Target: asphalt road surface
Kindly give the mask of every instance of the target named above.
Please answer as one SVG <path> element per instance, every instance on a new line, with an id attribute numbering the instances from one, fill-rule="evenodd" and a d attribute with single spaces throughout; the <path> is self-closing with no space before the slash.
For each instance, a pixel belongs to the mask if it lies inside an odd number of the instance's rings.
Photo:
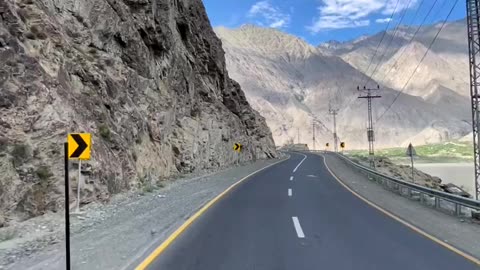
<path id="1" fill-rule="evenodd" d="M 239 185 L 204 213 L 159 256 L 149 265 L 148 269 L 175 270 L 264 270 L 363 269 L 367 270 L 378 269 L 422 269 L 449 270 L 480 269 L 477 265 L 454 252 L 423 236 L 365 203 L 339 184 L 326 168 L 322 157 L 310 154 L 293 154 L 289 160 L 273 166 L 253 176 Z"/>

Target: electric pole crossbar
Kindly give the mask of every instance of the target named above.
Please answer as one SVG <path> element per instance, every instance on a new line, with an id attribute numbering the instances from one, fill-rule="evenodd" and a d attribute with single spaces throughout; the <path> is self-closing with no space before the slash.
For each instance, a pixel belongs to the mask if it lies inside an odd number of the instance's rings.
<path id="1" fill-rule="evenodd" d="M 367 136 L 369 144 L 369 155 L 370 167 L 375 168 L 374 144 L 375 139 L 374 134 L 373 122 L 372 111 L 372 99 L 377 98 L 381 98 L 381 96 L 379 95 L 373 95 L 372 93 L 373 91 L 377 91 L 381 88 L 377 85 L 377 89 L 366 88 L 366 86 L 364 86 L 362 90 L 359 85 L 358 87 L 357 85 L 357 90 L 363 92 L 358 98 L 367 99 L 368 103 L 368 115 Z"/>

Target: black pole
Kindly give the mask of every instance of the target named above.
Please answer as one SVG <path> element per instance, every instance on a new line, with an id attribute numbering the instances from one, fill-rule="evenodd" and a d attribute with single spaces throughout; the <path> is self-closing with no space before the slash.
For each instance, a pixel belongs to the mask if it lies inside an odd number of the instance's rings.
<path id="1" fill-rule="evenodd" d="M 68 149 L 68 143 L 64 143 L 64 147 L 65 177 L 65 232 L 66 254 L 66 269 L 68 270 L 72 269 L 70 267 L 70 231 L 69 210 L 69 170 Z"/>
<path id="2" fill-rule="evenodd" d="M 410 156 L 411 158 L 412 174 L 412 179 L 413 183 L 415 183 L 414 174 L 414 168 L 413 153 L 413 149 L 410 150 L 411 152 Z"/>

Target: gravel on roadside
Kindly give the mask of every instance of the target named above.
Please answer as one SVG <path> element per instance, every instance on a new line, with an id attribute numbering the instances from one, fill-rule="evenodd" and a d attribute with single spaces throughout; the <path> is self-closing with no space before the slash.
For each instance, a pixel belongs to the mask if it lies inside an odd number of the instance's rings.
<path id="1" fill-rule="evenodd" d="M 81 214 L 71 214 L 71 252 L 72 268 L 78 270 L 85 269 L 128 269 L 137 263 L 146 252 L 152 250 L 164 240 L 193 213 L 210 200 L 234 183 L 253 172 L 280 161 L 278 158 L 271 160 L 261 160 L 216 172 L 198 176 L 190 176 L 168 182 L 166 186 L 149 193 L 127 193 L 116 196 L 107 204 L 92 203 L 81 209 Z M 11 226 L 12 232 L 0 231 L 0 238 L 4 234 L 12 239 L 0 242 L 0 269 L 39 269 L 52 270 L 65 268 L 64 223 L 63 211 L 62 213 L 51 213 Z"/>

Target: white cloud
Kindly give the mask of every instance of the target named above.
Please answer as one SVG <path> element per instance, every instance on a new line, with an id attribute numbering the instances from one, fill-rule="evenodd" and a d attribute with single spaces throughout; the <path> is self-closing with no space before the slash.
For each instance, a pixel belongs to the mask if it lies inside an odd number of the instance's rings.
<path id="1" fill-rule="evenodd" d="M 376 19 L 376 21 L 374 22 L 379 23 L 387 23 L 391 21 L 392 19 L 388 17 L 389 18 L 382 18 Z"/>
<path id="2" fill-rule="evenodd" d="M 256 19 L 258 24 L 263 25 L 267 25 L 272 28 L 280 28 L 285 27 L 289 24 L 291 19 L 291 15 L 287 13 L 282 12 L 279 8 L 272 5 L 270 3 L 268 0 L 260 1 L 254 4 L 250 9 L 247 15 L 250 18 Z"/>
<path id="3" fill-rule="evenodd" d="M 322 0 L 322 4 L 318 7 L 319 17 L 315 18 L 311 25 L 306 27 L 313 33 L 317 33 L 322 30 L 327 29 L 353 28 L 357 27 L 368 26 L 370 22 L 369 16 L 373 14 L 386 14 L 390 15 L 394 10 L 397 13 L 407 8 L 415 6 L 418 0 L 392 0 Z M 408 5 L 410 1 L 410 6 Z"/>

